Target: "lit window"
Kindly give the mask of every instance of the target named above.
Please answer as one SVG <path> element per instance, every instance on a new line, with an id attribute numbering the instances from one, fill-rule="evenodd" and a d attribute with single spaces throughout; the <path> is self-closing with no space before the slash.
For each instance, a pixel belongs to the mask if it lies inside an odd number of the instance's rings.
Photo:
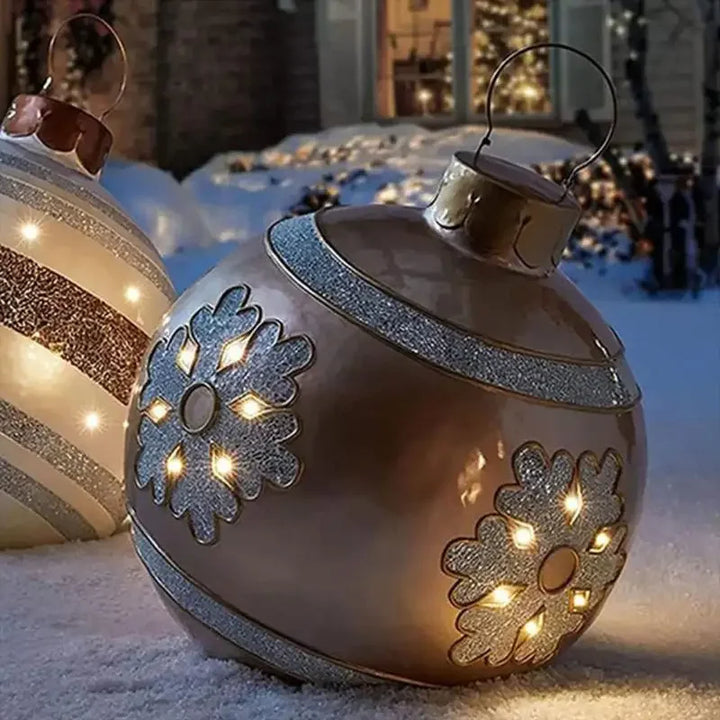
<path id="1" fill-rule="evenodd" d="M 377 100 L 379 113 L 384 117 L 405 117 L 435 115 L 451 113 L 453 109 L 452 76 L 452 0 L 381 0 L 378 4 L 377 40 L 378 54 Z"/>

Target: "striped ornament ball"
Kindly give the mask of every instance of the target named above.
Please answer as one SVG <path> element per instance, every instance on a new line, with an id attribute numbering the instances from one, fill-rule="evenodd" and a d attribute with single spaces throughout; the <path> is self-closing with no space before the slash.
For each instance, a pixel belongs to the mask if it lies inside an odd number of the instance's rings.
<path id="1" fill-rule="evenodd" d="M 0 128 L 0 416 L 0 548 L 25 547 L 67 540 L 99 538 L 114 533 L 126 516 L 122 482 L 123 444 L 127 408 L 138 367 L 149 340 L 175 295 L 159 255 L 146 237 L 99 185 L 98 178 L 113 139 L 108 129 L 94 117 L 73 106 L 42 96 L 16 97 Z"/>

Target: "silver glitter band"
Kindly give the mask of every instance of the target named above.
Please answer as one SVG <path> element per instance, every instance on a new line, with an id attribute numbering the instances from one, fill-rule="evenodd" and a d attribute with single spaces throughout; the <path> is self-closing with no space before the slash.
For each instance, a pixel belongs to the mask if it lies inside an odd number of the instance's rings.
<path id="1" fill-rule="evenodd" d="M 175 293 L 171 283 L 163 271 L 147 256 L 116 232 L 84 211 L 45 191 L 19 180 L 0 175 L 0 194 L 27 205 L 91 237 L 116 256 L 138 271 L 157 287 L 169 299 L 174 301 Z"/>
<path id="2" fill-rule="evenodd" d="M 268 629 L 221 603 L 190 579 L 161 552 L 135 521 L 133 521 L 133 536 L 136 552 L 153 578 L 178 606 L 204 625 L 210 628 L 234 645 L 251 654 L 276 671 L 302 681 L 331 684 L 346 685 L 375 684 L 394 679 L 372 674 L 368 671 L 357 670 L 320 655 Z"/>
<path id="3" fill-rule="evenodd" d="M 332 309 L 401 350 L 442 370 L 463 378 L 531 399 L 578 408 L 611 411 L 630 409 L 639 399 L 640 393 L 623 359 L 608 360 L 602 364 L 553 359 L 520 349 L 503 347 L 452 325 L 392 294 L 348 264 L 322 236 L 312 214 L 281 221 L 269 230 L 266 241 L 269 256 L 302 287 L 310 292 Z"/>
<path id="4" fill-rule="evenodd" d="M 109 218 L 144 246 L 151 246 L 151 243 L 139 227 L 132 222 L 129 217 L 117 208 L 86 188 L 82 184 L 74 182 L 59 170 L 54 172 L 40 163 L 6 152 L 0 152 L 0 165 L 13 168 L 39 179 L 57 186 L 67 193 L 87 203 Z"/>
<path id="5" fill-rule="evenodd" d="M 0 457 L 0 489 L 31 510 L 41 517 L 60 533 L 66 540 L 84 540 L 97 539 L 98 535 L 91 525 L 71 506 L 52 492 Z"/>
<path id="6" fill-rule="evenodd" d="M 26 414 L 7 401 L 0 399 L 0 433 L 46 461 L 79 486 L 105 508 L 116 524 L 120 524 L 127 515 L 122 484 L 108 471 L 99 465 L 71 443 L 45 425 Z"/>

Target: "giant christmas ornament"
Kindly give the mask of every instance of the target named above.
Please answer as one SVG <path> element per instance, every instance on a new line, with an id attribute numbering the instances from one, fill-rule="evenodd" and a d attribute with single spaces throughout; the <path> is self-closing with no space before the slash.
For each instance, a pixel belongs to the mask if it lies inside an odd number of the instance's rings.
<path id="1" fill-rule="evenodd" d="M 158 254 L 143 234 L 96 182 L 111 144 L 111 134 L 99 120 L 77 108 L 42 95 L 20 95 L 11 105 L 0 131 L 0 321 L 0 548 L 28 546 L 64 540 L 97 538 L 111 534 L 126 517 L 122 480 L 124 426 L 132 384 L 150 337 L 175 296 Z"/>
<path id="2" fill-rule="evenodd" d="M 456 154 L 432 203 L 427 209 L 379 206 L 330 209 L 276 223 L 263 239 L 246 245 L 181 297 L 153 341 L 134 399 L 127 439 L 126 478 L 136 549 L 169 609 L 211 655 L 236 658 L 294 680 L 334 683 L 396 682 L 426 685 L 456 684 L 533 668 L 547 662 L 590 625 L 622 569 L 645 478 L 645 442 L 639 390 L 626 364 L 619 339 L 556 265 L 581 209 L 570 193 L 534 172 L 486 154 Z"/>

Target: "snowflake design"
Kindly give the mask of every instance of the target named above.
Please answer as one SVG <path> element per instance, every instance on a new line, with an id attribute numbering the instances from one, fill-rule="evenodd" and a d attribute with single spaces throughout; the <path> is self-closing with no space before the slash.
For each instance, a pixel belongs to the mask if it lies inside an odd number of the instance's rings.
<path id="1" fill-rule="evenodd" d="M 624 565 L 625 555 L 622 546 L 627 529 L 619 522 L 623 512 L 622 500 L 615 491 L 621 470 L 621 462 L 615 451 L 607 450 L 600 463 L 594 453 L 584 452 L 576 462 L 566 450 L 556 453 L 550 461 L 540 444 L 526 443 L 514 454 L 513 467 L 517 484 L 502 487 L 495 496 L 496 514 L 486 516 L 478 523 L 475 539 L 460 539 L 450 543 L 443 554 L 443 569 L 458 580 L 450 591 L 450 601 L 461 610 L 456 625 L 463 636 L 451 647 L 450 658 L 462 666 L 483 659 L 492 667 L 511 661 L 536 665 L 553 657 L 563 636 L 578 632 L 593 614 Z"/>
<path id="2" fill-rule="evenodd" d="M 139 449 L 135 465 L 136 482 L 140 488 L 151 487 L 156 505 L 168 504 L 176 519 L 187 514 L 194 537 L 203 545 L 217 541 L 217 518 L 231 523 L 238 518 L 242 501 L 253 501 L 260 495 L 264 481 L 284 490 L 297 482 L 301 468 L 300 460 L 282 445 L 299 433 L 299 420 L 289 409 L 299 390 L 293 377 L 308 367 L 313 360 L 313 345 L 305 335 L 282 338 L 283 330 L 278 320 L 262 320 L 260 307 L 246 304 L 251 291 L 244 285 L 230 289 L 222 296 L 214 309 L 205 305 L 168 339 L 162 338 L 153 349 L 146 364 L 147 379 L 139 396 L 139 407 L 143 413 L 138 430 Z"/>

